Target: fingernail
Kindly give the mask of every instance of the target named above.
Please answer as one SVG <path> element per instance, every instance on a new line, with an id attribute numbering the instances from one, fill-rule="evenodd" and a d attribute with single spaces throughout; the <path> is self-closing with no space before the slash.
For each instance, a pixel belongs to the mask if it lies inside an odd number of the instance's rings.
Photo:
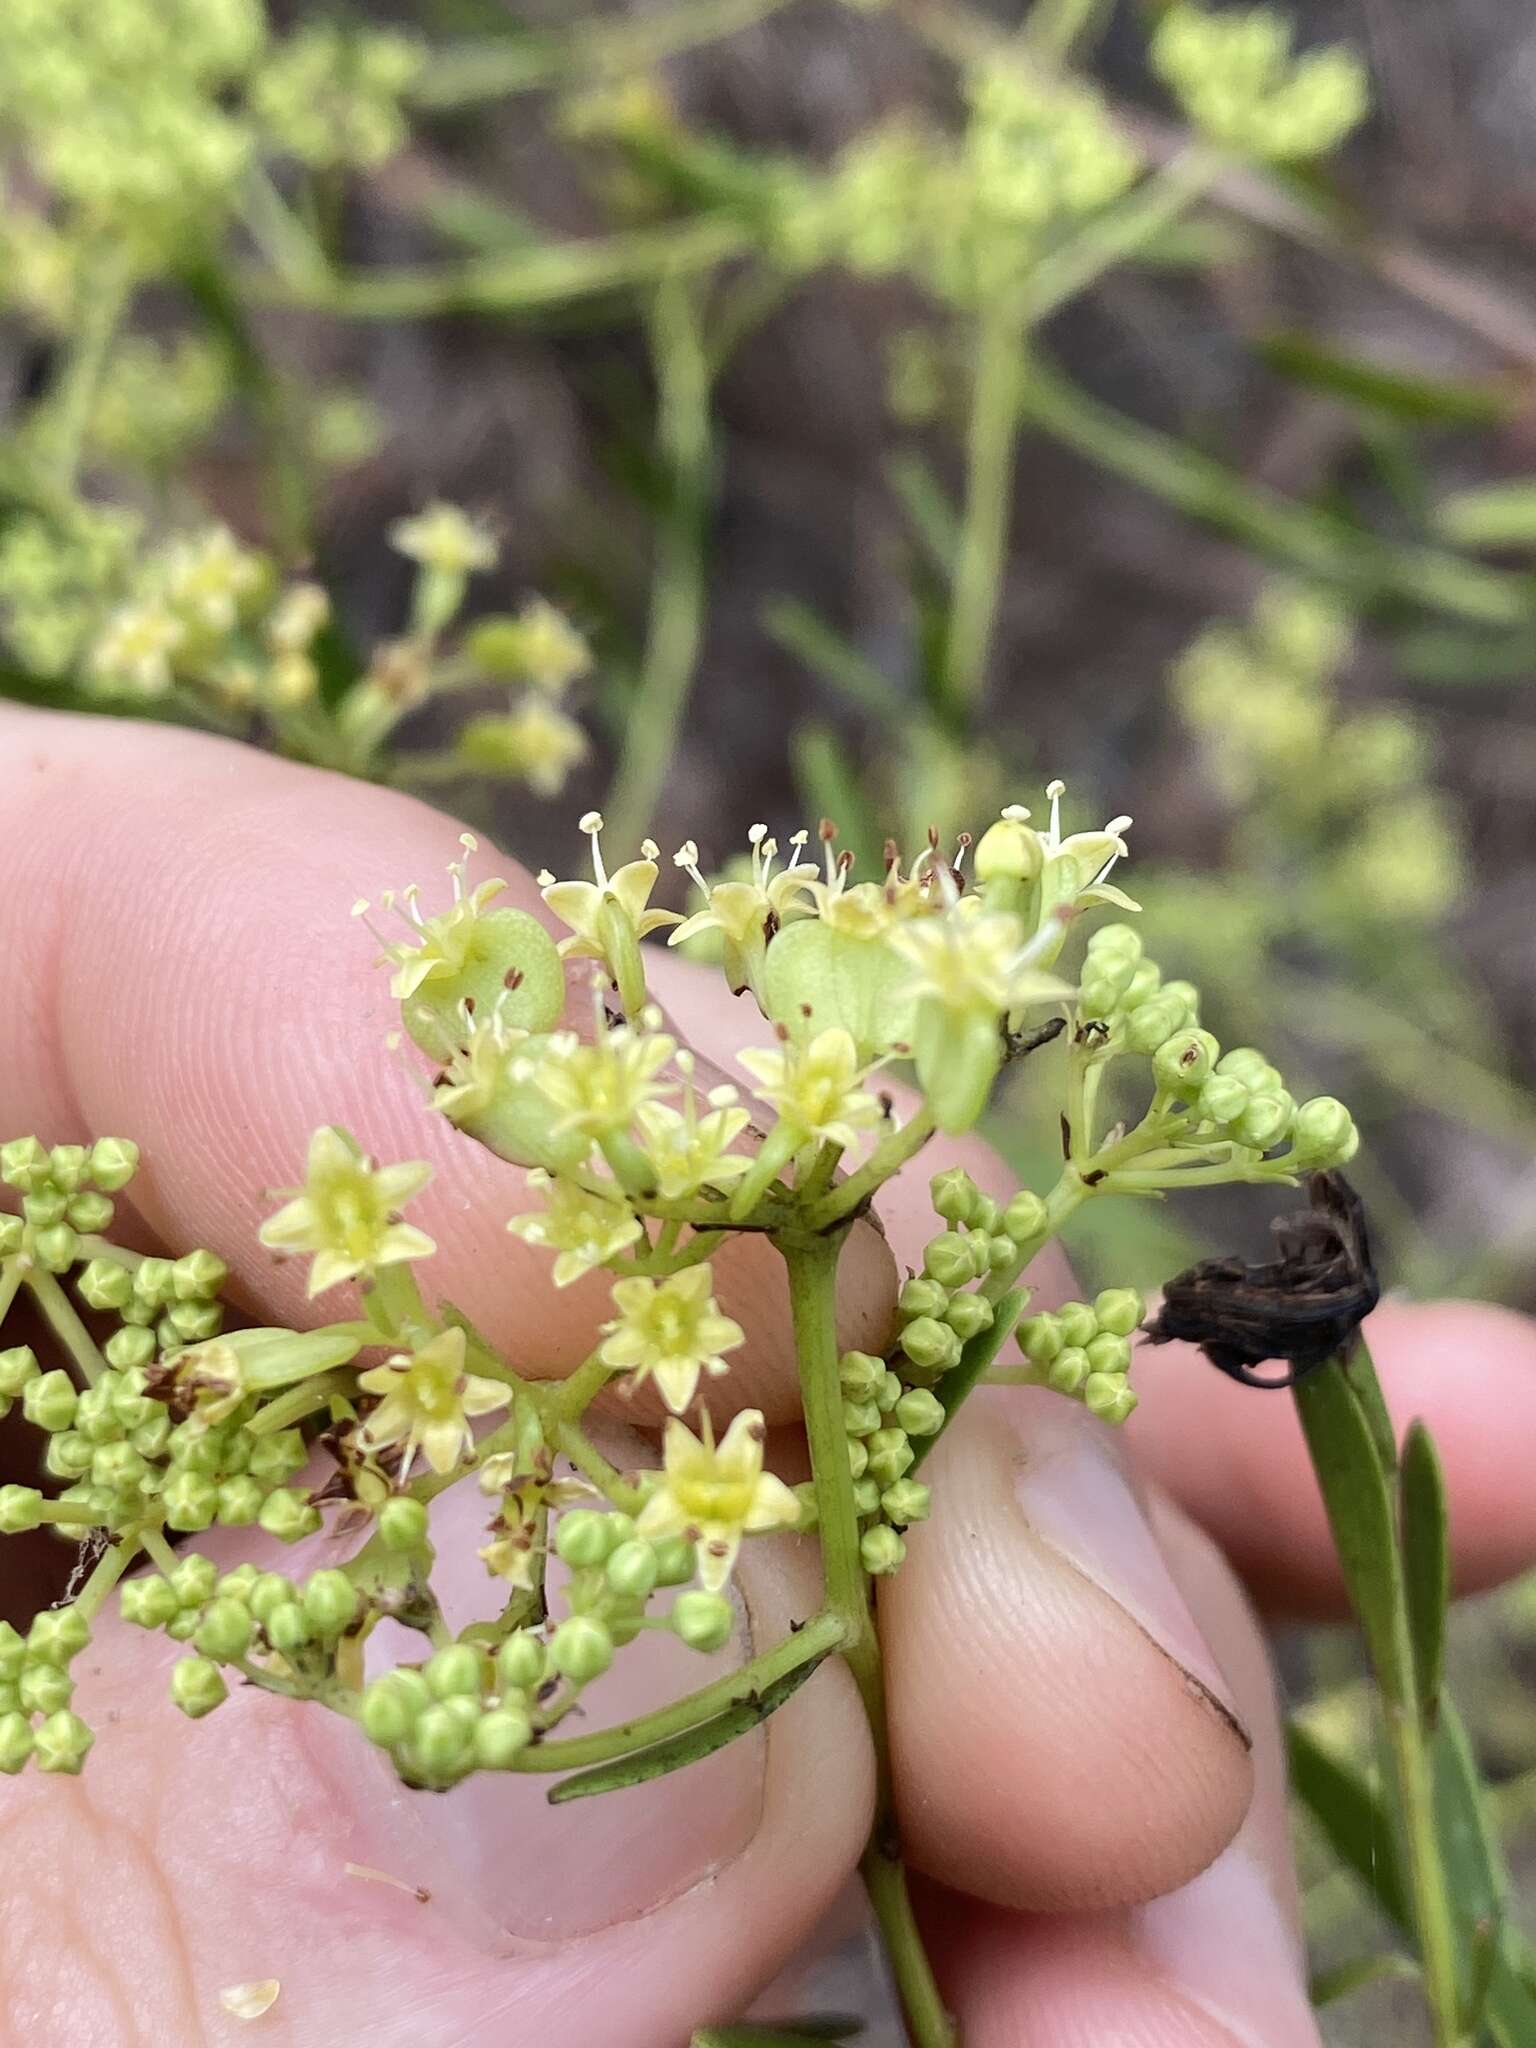
<path id="1" fill-rule="evenodd" d="M 1246 2048 L 1318 2048 L 1318 2031 L 1305 1988 L 1305 1966 L 1298 1938 L 1262 1869 L 1240 1841 L 1224 1852 L 1204 1873 L 1177 1891 L 1136 1910 L 1130 1923 L 1133 1942 L 1171 1984 L 1229 2031 Z"/>
<path id="2" fill-rule="evenodd" d="M 443 1794 L 402 1787 L 388 1758 L 351 1727 L 337 1727 L 317 1731 L 327 1769 L 345 1771 L 359 1821 L 346 1857 L 431 1893 L 429 1908 L 446 1912 L 457 1932 L 491 1953 L 571 1939 L 645 1914 L 699 1884 L 747 1849 L 760 1823 L 766 1756 L 762 1733 L 748 1736 L 689 1768 L 686 1798 L 673 1777 L 555 1808 L 546 1799 L 555 1774 L 479 1773 Z M 665 1631 L 643 1632 L 627 1646 L 558 1733 L 586 1734 L 661 1706 L 733 1669 L 751 1655 L 749 1616 L 739 1604 L 737 1639 L 714 1656 L 691 1652 Z M 433 1578 L 451 1629 L 494 1616 L 503 1602 L 475 1555 L 489 1506 L 470 1482 L 452 1489 L 434 1505 L 432 1531 L 440 1560 Z M 385 1622 L 368 1641 L 369 1677 L 399 1662 L 419 1662 L 428 1651 L 422 1636 Z M 560 1574 L 550 1571 L 551 1594 L 558 1614 Z"/>
<path id="3" fill-rule="evenodd" d="M 1018 1501 L 1034 1533 L 1115 1601 L 1182 1670 L 1190 1684 L 1248 1746 L 1252 1743 L 1237 1711 L 1231 1688 L 1170 1574 L 1130 1482 L 1102 1426 L 1069 1409 L 1060 1397 L 1041 1390 L 1021 1390 L 1016 1411 L 1022 1456 L 1016 1483 Z"/>

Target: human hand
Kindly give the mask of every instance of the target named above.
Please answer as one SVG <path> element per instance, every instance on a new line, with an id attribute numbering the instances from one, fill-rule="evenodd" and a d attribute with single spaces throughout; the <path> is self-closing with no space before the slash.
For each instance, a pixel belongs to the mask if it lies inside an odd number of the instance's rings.
<path id="1" fill-rule="evenodd" d="M 1149 2048 L 1316 2048 L 1294 1923 L 1277 1721 L 1262 1640 L 1224 1551 L 1271 1611 L 1335 1612 L 1343 1601 L 1290 1405 L 1245 1394 L 1172 1345 L 1149 1361 L 1125 1454 L 1080 1408 L 1038 1390 L 986 1390 L 964 1412 L 931 1464 L 936 1511 L 881 1599 L 904 1847 L 930 1885 L 938 1957 L 968 2048 L 1145 2042 Z M 0 1933 L 9 2033 L 15 2048 L 244 2041 L 219 1989 L 271 1975 L 283 1988 L 256 2037 L 311 2048 L 361 2039 L 408 2048 L 679 2048 L 691 2027 L 736 2013 L 808 1933 L 858 1861 L 871 1803 L 868 1739 L 844 1672 L 829 1665 L 762 1732 L 661 1783 L 552 1812 L 533 1779 L 477 1780 L 441 1797 L 406 1792 L 355 1730 L 249 1691 L 193 1732 L 164 1697 L 170 1644 L 108 1625 L 76 1667 L 100 1744 L 83 1779 L 17 1778 L 0 1793 L 10 1859 Z M 424 1112 L 407 1070 L 382 1049 L 395 1012 L 346 911 L 359 890 L 444 866 L 456 828 L 409 800 L 180 732 L 0 711 L 0 825 L 8 855 L 0 907 L 0 1135 L 132 1135 L 145 1149 L 134 1196 L 146 1243 L 217 1246 L 247 1307 L 298 1325 L 308 1317 L 299 1272 L 270 1265 L 253 1240 L 266 1188 L 289 1181 L 317 1122 L 345 1122 L 378 1157 L 433 1159 L 438 1178 L 412 1212 L 443 1246 L 429 1278 L 531 1371 L 561 1372 L 584 1356 L 605 1301 L 601 1281 L 550 1291 L 540 1254 L 504 1234 L 523 1177 Z M 1462 1584 L 1489 1584 L 1536 1553 L 1536 1515 L 1519 1452 L 1536 1410 L 1536 1339 L 1521 1320 L 1486 1307 L 1386 1308 L 1371 1323 L 1377 1362 L 1399 1417 L 1427 1416 L 1447 1467 Z M 1012 1192 L 998 1163 L 970 1142 L 930 1148 L 881 1203 L 891 1252 L 865 1231 L 844 1264 L 848 1335 L 881 1336 L 896 1273 L 928 1236 L 927 1174 L 956 1157 L 992 1192 Z M 717 1260 L 720 1302 L 751 1334 L 721 1391 L 786 1425 L 796 1412 L 787 1312 L 772 1259 L 745 1240 Z M 751 1629 L 767 1641 L 816 1600 L 814 1545 L 787 1538 L 749 1546 L 738 1577 Z M 667 958 L 655 978 L 683 1035 L 725 1067 L 759 1021 Z M 636 1707 L 626 1659 L 596 1698 L 617 1720 Z M 1466 1403 L 1452 1373 L 1475 1356 L 1483 1400 Z M 262 1543 L 228 1531 L 227 1553 L 262 1557 Z M 387 1872 L 406 1889 L 348 1876 L 349 1863 Z M 446 1512 L 473 1519 L 481 1503 L 458 1488 Z M 1045 1300 L 1067 1291 L 1058 1271 L 1033 1274 Z"/>

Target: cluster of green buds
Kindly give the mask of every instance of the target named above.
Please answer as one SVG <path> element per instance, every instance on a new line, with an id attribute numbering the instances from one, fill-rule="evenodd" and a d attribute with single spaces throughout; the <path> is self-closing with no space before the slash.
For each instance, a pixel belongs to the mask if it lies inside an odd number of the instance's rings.
<path id="1" fill-rule="evenodd" d="M 1329 152 L 1361 121 L 1368 107 L 1367 78 L 1360 61 L 1344 46 L 1330 46 L 1296 57 L 1292 52 L 1293 26 L 1282 14 L 1264 7 L 1211 12 L 1179 0 L 1160 19 L 1150 50 L 1153 67 L 1178 97 L 1192 123 L 1223 148 L 1271 160 L 1300 160 Z"/>
<path id="2" fill-rule="evenodd" d="M 1018 1325 L 1018 1345 L 1031 1370 L 1021 1378 L 1081 1400 L 1091 1413 L 1110 1423 L 1123 1423 L 1137 1406 L 1137 1396 L 1129 1383 L 1132 1334 L 1140 1327 L 1145 1311 L 1143 1298 L 1133 1289 L 1113 1288 L 1102 1291 L 1091 1304 L 1075 1301 L 1025 1319 Z"/>
<path id="3" fill-rule="evenodd" d="M 30 1760 L 43 1772 L 78 1775 L 94 1740 L 92 1731 L 70 1706 L 75 1688 L 69 1665 L 91 1641 L 90 1623 L 78 1609 L 68 1605 L 38 1612 L 24 1637 L 9 1623 L 0 1622 L 0 1772 L 16 1776 Z"/>
<path id="4" fill-rule="evenodd" d="M 116 1210 L 111 1197 L 127 1186 L 138 1166 L 138 1148 L 129 1141 L 102 1138 L 92 1146 L 64 1145 L 46 1148 L 33 1136 L 0 1145 L 0 1181 L 21 1196 L 20 1215 L 0 1215 L 0 1258 L 19 1257 L 50 1275 L 67 1272 L 111 1224 Z"/>
<path id="5" fill-rule="evenodd" d="M 946 1418 L 941 1403 L 927 1387 L 908 1387 L 883 1358 L 852 1350 L 839 1360 L 839 1376 L 857 1511 L 860 1519 L 860 1550 L 864 1568 L 873 1576 L 892 1574 L 906 1558 L 905 1530 L 928 1517 L 931 1505 L 930 1488 L 909 1476 L 916 1457 L 914 1441 L 936 1435 Z"/>

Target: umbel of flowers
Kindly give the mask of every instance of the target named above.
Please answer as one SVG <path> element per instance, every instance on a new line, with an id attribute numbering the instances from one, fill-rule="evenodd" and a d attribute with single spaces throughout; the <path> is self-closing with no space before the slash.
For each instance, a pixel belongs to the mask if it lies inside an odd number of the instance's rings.
<path id="1" fill-rule="evenodd" d="M 127 1140 L 48 1148 L 28 1137 L 0 1147 L 0 1179 L 17 1200 L 0 1218 L 0 1315 L 25 1294 L 52 1335 L 47 1359 L 22 1343 L 0 1352 L 0 1394 L 43 1438 L 40 1483 L 0 1488 L 0 1532 L 50 1527 L 95 1560 L 76 1599 L 0 1636 L 0 1770 L 79 1771 L 93 1736 L 72 1705 L 71 1664 L 118 1581 L 123 1617 L 186 1646 L 170 1682 L 175 1704 L 195 1719 L 221 1706 L 233 1678 L 354 1719 L 412 1786 L 442 1790 L 481 1770 L 550 1773 L 557 1802 L 677 1769 L 771 1713 L 829 1654 L 847 1659 L 873 1716 L 881 1695 L 873 1581 L 898 1570 L 931 1502 L 922 1464 L 972 1387 L 987 1377 L 1038 1382 L 1117 1423 L 1136 1405 L 1129 1372 L 1143 1303 L 1129 1287 L 1030 1315 L 1024 1268 L 1081 1204 L 1189 1185 L 1289 1181 L 1350 1157 L 1358 1140 L 1347 1109 L 1329 1097 L 1298 1103 L 1260 1051 L 1219 1046 L 1188 983 L 1162 978 L 1111 875 L 1126 856 L 1129 818 L 1069 831 L 1057 782 L 1040 817 L 1017 805 L 950 852 L 933 843 L 861 876 L 829 823 L 781 847 L 755 827 L 746 874 L 711 883 L 691 841 L 674 858 L 697 899 L 686 916 L 653 904 L 664 872 L 656 845 L 610 868 L 599 817 L 589 814 L 590 876 L 540 879 L 550 922 L 508 905 L 496 880 L 469 881 L 470 838 L 437 908 L 413 886 L 354 909 L 375 931 L 405 1033 L 429 1062 L 431 1111 L 523 1170 L 538 1204 L 507 1227 L 547 1257 L 551 1289 L 603 1273 L 611 1295 L 584 1363 L 562 1384 L 533 1380 L 424 1284 L 436 1246 L 403 1212 L 431 1177 L 425 1163 L 377 1163 L 342 1129 L 315 1132 L 300 1185 L 281 1196 L 259 1233 L 274 1254 L 307 1259 L 309 1294 L 341 1302 L 341 1319 L 319 1328 L 222 1330 L 223 1263 L 210 1251 L 146 1258 L 112 1239 L 113 1201 L 138 1164 Z M 902 1285 L 884 1348 L 839 1352 L 835 1313 L 839 1251 L 882 1187 L 938 1134 L 974 1125 L 1003 1067 L 1020 1061 L 1059 1113 L 1064 1158 L 1055 1185 L 996 1202 L 956 1168 L 932 1176 L 935 1233 Z M 605 1729 L 592 1690 L 643 1629 L 716 1653 L 733 1635 L 732 1574 L 745 1542 L 786 1528 L 819 1532 L 825 1595 L 787 1638 L 642 1719 Z M 732 1360 L 749 1334 L 716 1300 L 713 1257 L 741 1232 L 767 1238 L 784 1262 L 813 1479 L 793 1488 L 770 1470 L 763 1416 L 731 1399 Z M 649 976 L 662 936 L 672 945 L 709 935 L 743 1018 L 737 1080 L 706 1080 L 653 1003 Z M 433 1501 L 457 1485 L 483 1496 L 486 1616 L 455 1632 L 434 1590 Z M 308 1573 L 219 1567 L 194 1544 L 212 1526 L 255 1526 L 290 1544 L 329 1527 L 333 1562 Z M 670 1411 L 653 1467 L 618 1470 L 590 1430 L 593 1403 L 644 1388 Z M 370 1676 L 369 1638 L 386 1617 L 420 1636 L 418 1655 Z M 1100 1099 L 1117 1067 L 1116 1101 L 1143 1105 L 1110 1125 Z"/>

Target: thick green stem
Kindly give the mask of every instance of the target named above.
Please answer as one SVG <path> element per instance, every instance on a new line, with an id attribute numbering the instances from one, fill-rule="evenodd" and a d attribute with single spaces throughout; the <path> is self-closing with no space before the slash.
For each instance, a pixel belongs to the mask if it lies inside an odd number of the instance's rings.
<path id="1" fill-rule="evenodd" d="M 27 1287 L 51 1328 L 88 1384 L 94 1385 L 107 1370 L 107 1363 L 56 1276 L 35 1266 L 25 1277 Z"/>
<path id="2" fill-rule="evenodd" d="M 1005 563 L 1016 445 L 1019 427 L 1018 383 L 1023 321 L 1013 297 L 998 297 L 984 307 L 977 322 L 967 442 L 966 499 L 944 651 L 944 691 L 951 712 L 966 723 L 974 716 L 984 689 Z"/>
<path id="3" fill-rule="evenodd" d="M 826 1231 L 845 1218 L 852 1216 L 891 1176 L 926 1144 L 936 1127 L 932 1112 L 925 1106 L 877 1146 L 866 1163 L 822 1199 L 813 1203 L 804 1216 L 807 1228 Z"/>
<path id="4" fill-rule="evenodd" d="M 705 599 L 704 531 L 710 460 L 710 376 L 695 288 L 682 278 L 669 278 L 655 291 L 650 326 L 652 351 L 658 384 L 658 440 L 667 475 L 668 506 L 659 529 L 647 645 L 638 687 L 626 719 L 624 742 L 605 814 L 613 843 L 628 851 L 648 828 L 673 757 L 703 634 Z"/>
<path id="5" fill-rule="evenodd" d="M 911 1908 L 897 1830 L 881 1657 L 868 1574 L 864 1571 L 838 1368 L 836 1275 L 843 1234 L 776 1239 L 787 1264 L 803 1407 L 817 1503 L 827 1608 L 847 1629 L 842 1653 L 857 1686 L 868 1722 L 876 1761 L 876 1810 L 861 1868 L 896 1979 L 913 2048 L 955 2048 L 956 2035 L 935 1982 Z"/>

